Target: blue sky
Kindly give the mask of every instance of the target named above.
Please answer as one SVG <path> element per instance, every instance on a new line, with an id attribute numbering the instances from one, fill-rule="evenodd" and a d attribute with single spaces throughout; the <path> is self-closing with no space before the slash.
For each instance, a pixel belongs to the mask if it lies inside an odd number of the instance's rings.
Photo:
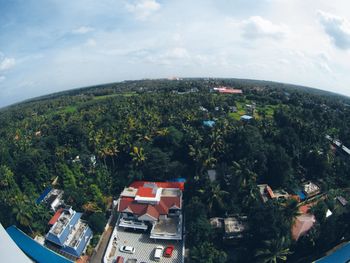
<path id="1" fill-rule="evenodd" d="M 350 95 L 350 2 L 345 0 L 203 0 L 73 0 L 0 0 L 0 107 L 29 98 L 67 89 L 128 79 L 175 77 L 228 77 L 262 79 L 306 85 L 343 94 Z"/>

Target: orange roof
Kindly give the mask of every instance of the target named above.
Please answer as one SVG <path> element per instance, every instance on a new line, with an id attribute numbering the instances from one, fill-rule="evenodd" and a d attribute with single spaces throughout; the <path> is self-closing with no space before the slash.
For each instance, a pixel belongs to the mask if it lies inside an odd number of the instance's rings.
<path id="1" fill-rule="evenodd" d="M 156 195 L 153 191 L 153 189 L 148 187 L 139 187 L 137 193 L 138 196 L 145 197 L 155 197 Z"/>
<path id="2" fill-rule="evenodd" d="M 59 208 L 61 209 L 57 210 L 53 217 L 52 217 L 48 223 L 50 225 L 54 225 L 57 221 L 61 214 L 62 214 L 63 208 Z"/>

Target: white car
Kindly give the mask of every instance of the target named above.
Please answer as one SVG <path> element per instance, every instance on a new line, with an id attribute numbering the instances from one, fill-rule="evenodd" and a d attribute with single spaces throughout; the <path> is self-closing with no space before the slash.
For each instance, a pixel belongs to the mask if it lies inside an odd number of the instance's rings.
<path id="1" fill-rule="evenodd" d="M 164 247 L 162 246 L 157 246 L 154 251 L 154 259 L 155 261 L 159 261 L 161 258 L 163 253 Z"/>
<path id="2" fill-rule="evenodd" d="M 125 253 L 134 254 L 135 252 L 135 248 L 131 246 L 121 246 L 119 249 L 120 251 Z"/>

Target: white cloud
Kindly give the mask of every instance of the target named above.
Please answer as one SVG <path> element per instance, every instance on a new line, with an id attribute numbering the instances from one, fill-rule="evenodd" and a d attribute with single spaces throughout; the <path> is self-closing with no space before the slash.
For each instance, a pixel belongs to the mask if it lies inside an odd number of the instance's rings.
<path id="1" fill-rule="evenodd" d="M 78 28 L 77 28 L 72 31 L 73 34 L 86 34 L 92 31 L 94 31 L 94 28 L 86 26 L 82 26 Z"/>
<path id="2" fill-rule="evenodd" d="M 336 47 L 340 48 L 341 49 L 349 49 L 350 47 L 350 22 L 345 18 L 328 13 L 319 10 L 317 13 L 320 21 L 325 31 L 328 35 L 333 41 Z"/>
<path id="3" fill-rule="evenodd" d="M 161 5 L 155 0 L 136 0 L 138 1 L 134 1 L 133 4 L 131 4 L 127 3 L 126 6 L 127 10 L 135 15 L 137 19 L 144 20 L 151 16 L 154 13 L 160 9 Z"/>
<path id="4" fill-rule="evenodd" d="M 283 39 L 286 35 L 288 31 L 288 30 L 287 26 L 280 24 L 275 24 L 268 20 L 262 17 L 258 16 L 253 16 L 248 19 L 241 22 L 240 21 L 240 26 L 243 32 L 243 37 L 249 39 L 266 38 L 279 39 Z"/>
<path id="5" fill-rule="evenodd" d="M 14 58 L 10 58 L 6 57 L 0 61 L 0 71 L 8 70 L 9 69 L 14 67 L 16 63 L 15 59 Z"/>

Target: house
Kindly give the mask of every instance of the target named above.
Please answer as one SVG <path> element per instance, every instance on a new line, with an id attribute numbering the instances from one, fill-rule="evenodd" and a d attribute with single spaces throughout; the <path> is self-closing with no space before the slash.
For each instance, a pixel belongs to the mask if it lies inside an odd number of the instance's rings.
<path id="1" fill-rule="evenodd" d="M 245 121 L 249 121 L 253 119 L 253 117 L 249 115 L 244 115 L 240 117 L 240 120 Z"/>
<path id="2" fill-rule="evenodd" d="M 286 200 L 289 199 L 290 195 L 284 190 L 282 189 L 280 190 L 276 190 L 272 193 L 274 193 L 274 198 L 278 199 L 282 199 Z"/>
<path id="3" fill-rule="evenodd" d="M 222 94 L 242 94 L 243 92 L 243 91 L 239 89 L 235 89 L 223 86 L 219 86 L 214 88 L 213 89 L 213 90 L 218 92 Z"/>
<path id="4" fill-rule="evenodd" d="M 306 234 L 313 226 L 316 221 L 315 216 L 311 214 L 304 214 L 297 216 L 294 223 L 292 227 L 292 238 L 296 241 L 302 236 Z"/>
<path id="5" fill-rule="evenodd" d="M 216 170 L 212 169 L 208 170 L 207 172 L 210 182 L 212 182 L 216 181 L 217 175 L 217 174 Z"/>
<path id="6" fill-rule="evenodd" d="M 274 193 L 269 185 L 265 184 L 261 184 L 259 185 L 258 186 L 260 193 L 260 195 L 263 201 L 263 202 L 267 202 L 270 199 L 276 198 L 275 197 Z"/>
<path id="7" fill-rule="evenodd" d="M 225 230 L 224 239 L 228 240 L 231 239 L 239 239 L 243 237 L 243 233 L 247 230 L 247 216 L 238 215 L 236 216 L 228 217 L 224 219 L 224 226 Z"/>
<path id="8" fill-rule="evenodd" d="M 117 210 L 121 215 L 119 222 L 119 226 L 125 228 L 146 230 L 150 229 L 150 237 L 155 239 L 182 240 L 182 227 L 183 223 L 182 210 L 182 192 L 184 189 L 184 182 L 150 182 L 138 181 L 125 188 L 120 195 L 118 202 Z"/>
<path id="9" fill-rule="evenodd" d="M 17 246 L 15 242 L 6 231 L 0 223 L 0 242 L 2 246 L 3 249 L 1 251 L 2 256 L 5 260 L 6 257 L 6 262 L 11 263 L 21 262 L 26 263 L 30 263 L 32 262 L 21 249 Z"/>
<path id="10" fill-rule="evenodd" d="M 59 189 L 53 189 L 49 187 L 50 188 L 46 188 L 39 198 L 36 200 L 36 204 L 43 203 L 47 205 L 51 210 L 55 211 L 61 206 L 64 204 L 63 197 L 64 191 Z"/>
<path id="11" fill-rule="evenodd" d="M 203 125 L 211 128 L 215 125 L 215 121 L 211 120 L 205 120 L 204 122 L 203 120 Z"/>
<path id="12" fill-rule="evenodd" d="M 74 258 L 78 258 L 85 252 L 86 248 L 92 237 L 92 232 L 87 223 L 81 220 L 82 213 L 76 212 L 70 207 L 65 207 L 58 210 L 48 223 L 52 226 L 49 231 L 45 237 L 47 247 L 51 248 L 58 251 L 60 253 Z"/>
<path id="13" fill-rule="evenodd" d="M 302 185 L 303 189 L 303 193 L 305 194 L 307 198 L 309 198 L 318 194 L 321 192 L 320 189 L 320 187 L 316 184 L 310 181 L 308 182 L 307 182 Z"/>
<path id="14" fill-rule="evenodd" d="M 6 231 L 11 238 L 16 244 L 31 260 L 26 261 L 24 258 L 20 258 L 20 252 L 17 252 L 16 256 L 18 256 L 17 262 L 23 263 L 28 262 L 44 262 L 67 263 L 73 263 L 73 261 L 66 258 L 53 251 L 42 245 L 23 232 L 14 225 L 7 228 Z M 4 261 L 11 263 L 12 261 L 7 257 L 6 252 L 12 251 L 8 244 L 4 243 L 1 239 L 1 243 L 7 249 L 2 250 L 1 256 L 7 259 Z"/>
<path id="15" fill-rule="evenodd" d="M 235 106 L 230 106 L 228 107 L 230 112 L 234 112 L 233 113 L 238 111 L 237 107 Z"/>
<path id="16" fill-rule="evenodd" d="M 204 112 L 208 112 L 208 109 L 204 108 L 206 107 L 200 106 L 199 109 L 200 110 Z"/>
<path id="17" fill-rule="evenodd" d="M 328 253 L 327 251 L 326 256 L 320 259 L 315 261 L 315 263 L 325 263 L 344 262 L 349 262 L 350 258 L 350 242 L 346 242 L 348 243 L 343 244 L 339 246 L 339 245 L 334 248 L 332 248 Z"/>
<path id="18" fill-rule="evenodd" d="M 224 224 L 224 218 L 216 217 L 212 218 L 209 219 L 210 225 L 213 226 L 211 227 L 215 229 L 219 229 L 223 228 Z"/>
<path id="19" fill-rule="evenodd" d="M 336 199 L 342 206 L 346 206 L 348 202 L 345 198 L 341 196 L 337 196 Z"/>

